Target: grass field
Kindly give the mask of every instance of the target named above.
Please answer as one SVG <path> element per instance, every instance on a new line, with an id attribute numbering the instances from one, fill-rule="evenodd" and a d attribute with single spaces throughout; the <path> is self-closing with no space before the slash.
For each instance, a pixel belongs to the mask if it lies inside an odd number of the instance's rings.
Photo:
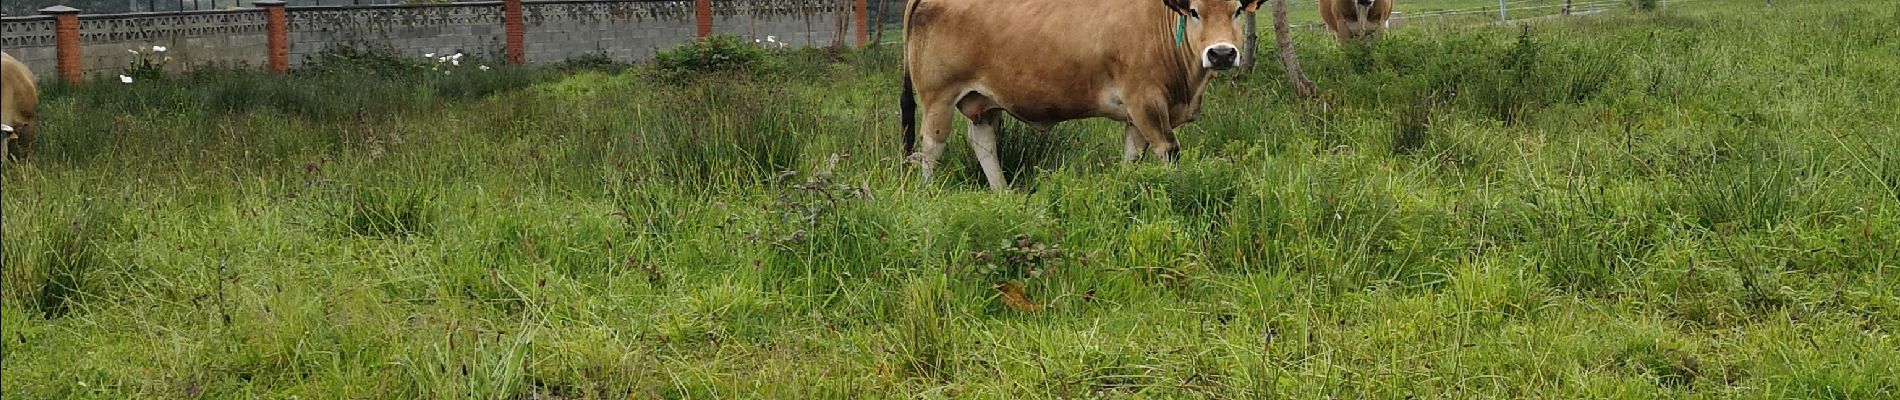
<path id="1" fill-rule="evenodd" d="M 599 65 L 535 70 L 414 65 L 339 67 L 281 77 L 233 71 L 45 89 L 44 135 L 33 159 L 4 170 L 4 279 L 0 291 L 0 381 L 11 398 L 1211 398 L 1884 399 L 1900 388 L 1900 52 L 1900 4 L 1884 2 L 1701 0 L 1650 13 L 1627 10 L 1529 25 L 1405 29 L 1370 47 L 1342 50 L 1317 30 L 1297 32 L 1305 67 L 1329 101 L 1293 99 L 1276 65 L 1214 84 L 1201 120 L 1182 130 L 1183 162 L 1119 164 L 1120 126 L 1100 121 L 1064 124 L 1046 136 L 1012 125 L 1002 136 L 1015 193 L 987 192 L 959 133 L 940 184 L 924 187 L 898 152 L 896 51 L 772 53 L 748 71 L 699 75 Z M 1026 301 L 998 294 L 1001 282 L 1019 282 Z"/>

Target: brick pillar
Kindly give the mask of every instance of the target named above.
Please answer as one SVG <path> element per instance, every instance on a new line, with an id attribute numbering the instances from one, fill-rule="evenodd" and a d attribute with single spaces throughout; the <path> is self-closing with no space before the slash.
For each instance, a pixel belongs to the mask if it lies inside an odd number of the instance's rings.
<path id="1" fill-rule="evenodd" d="M 525 30 L 522 0 L 503 0 L 506 42 L 505 53 L 508 62 L 512 64 L 525 64 Z"/>
<path id="2" fill-rule="evenodd" d="M 855 16 L 855 21 L 857 29 L 856 34 L 856 44 L 861 47 L 867 44 L 868 40 L 868 10 L 866 0 L 854 0 Z"/>
<path id="3" fill-rule="evenodd" d="M 289 63 L 287 33 L 287 20 L 285 12 L 285 1 L 279 0 L 261 0 L 251 3 L 256 7 L 263 9 L 266 14 L 268 56 L 268 67 L 271 72 L 280 74 L 289 72 Z"/>
<path id="4" fill-rule="evenodd" d="M 695 0 L 696 5 L 695 9 L 697 30 L 697 37 L 703 37 L 709 36 L 712 32 L 712 15 L 711 0 Z"/>
<path id="5" fill-rule="evenodd" d="M 80 10 L 65 6 L 54 6 L 37 10 L 42 14 L 55 16 L 55 31 L 57 71 L 62 81 L 71 84 L 83 82 L 83 48 L 80 40 L 78 16 Z"/>

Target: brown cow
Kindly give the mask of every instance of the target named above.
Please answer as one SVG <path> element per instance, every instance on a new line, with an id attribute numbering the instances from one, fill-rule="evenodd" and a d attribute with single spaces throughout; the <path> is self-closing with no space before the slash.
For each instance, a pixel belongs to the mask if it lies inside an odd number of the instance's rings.
<path id="1" fill-rule="evenodd" d="M 10 158 L 16 152 L 11 143 L 17 139 L 20 143 L 18 152 L 24 155 L 36 137 L 37 133 L 36 119 L 38 99 L 34 78 L 28 69 L 10 55 L 0 52 L 0 125 L 5 125 L 5 138 L 0 140 L 0 158 Z"/>
<path id="2" fill-rule="evenodd" d="M 1358 38 L 1376 38 L 1381 35 L 1389 22 L 1394 0 L 1318 0 L 1321 16 L 1328 27 L 1342 44 Z"/>
<path id="3" fill-rule="evenodd" d="M 1216 70 L 1226 70 L 1241 63 L 1236 15 L 1257 9 L 1260 0 L 914 0 L 908 5 L 904 22 L 905 43 L 902 106 L 905 152 L 921 162 L 926 182 L 935 172 L 955 115 L 960 114 L 972 121 L 968 136 L 991 188 L 1003 192 L 1007 187 L 996 152 L 995 130 L 1004 112 L 1044 132 L 1058 122 L 1099 117 L 1124 122 L 1124 160 L 1134 160 L 1148 149 L 1164 160 L 1174 160 L 1179 149 L 1172 130 L 1196 119 L 1205 85 Z M 922 149 L 915 148 L 919 122 L 915 118 L 917 105 L 922 104 Z"/>

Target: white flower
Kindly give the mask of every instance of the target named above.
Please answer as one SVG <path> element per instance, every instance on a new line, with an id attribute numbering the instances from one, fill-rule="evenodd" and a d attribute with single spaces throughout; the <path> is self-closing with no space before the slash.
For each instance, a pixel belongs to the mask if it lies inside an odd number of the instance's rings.
<path id="1" fill-rule="evenodd" d="M 773 43 L 777 43 L 776 37 L 774 36 L 767 36 L 766 41 L 767 42 Z"/>
<path id="2" fill-rule="evenodd" d="M 454 58 L 456 59 L 451 59 L 450 62 L 453 66 L 459 66 L 459 58 Z"/>
<path id="3" fill-rule="evenodd" d="M 127 49 L 128 52 L 135 55 L 139 54 L 139 51 L 136 49 Z"/>
<path id="4" fill-rule="evenodd" d="M 128 84 L 133 83 L 133 78 L 129 76 L 125 75 L 120 75 L 120 81 L 123 83 Z"/>
<path id="5" fill-rule="evenodd" d="M 4 124 L 0 124 L 0 133 L 12 133 L 16 130 L 10 125 Z"/>
<path id="6" fill-rule="evenodd" d="M 487 71 L 491 68 L 485 65 L 481 65 L 477 67 L 479 68 L 478 69 L 482 71 Z"/>
<path id="7" fill-rule="evenodd" d="M 167 48 L 164 46 L 154 46 L 153 49 L 154 52 L 158 52 L 162 53 L 167 51 Z"/>
<path id="8" fill-rule="evenodd" d="M 464 54 L 458 52 L 448 57 L 452 60 L 458 60 L 462 58 Z"/>
<path id="9" fill-rule="evenodd" d="M 425 53 L 423 56 L 423 57 L 428 58 L 433 58 L 435 57 L 435 53 Z"/>

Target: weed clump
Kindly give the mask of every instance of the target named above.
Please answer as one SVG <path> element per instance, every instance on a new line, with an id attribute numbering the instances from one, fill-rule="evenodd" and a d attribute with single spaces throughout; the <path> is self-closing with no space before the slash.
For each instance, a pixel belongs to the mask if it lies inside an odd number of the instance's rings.
<path id="1" fill-rule="evenodd" d="M 702 38 L 668 50 L 660 51 L 655 57 L 654 62 L 657 67 L 670 81 L 687 81 L 698 75 L 746 70 L 758 67 L 767 57 L 765 50 L 745 42 L 736 36 L 720 34 Z"/>
<path id="2" fill-rule="evenodd" d="M 44 254 L 38 269 L 37 295 L 33 304 L 36 311 L 46 318 L 58 318 L 70 314 L 87 291 L 87 277 L 102 267 L 105 260 L 98 254 L 100 244 L 114 232 L 117 213 L 110 209 L 89 205 L 79 215 L 62 229 L 55 230 L 51 238 L 52 249 Z"/>
<path id="3" fill-rule="evenodd" d="M 347 192 L 340 211 L 334 217 L 348 233 L 368 237 L 393 237 L 426 234 L 434 227 L 436 214 L 428 197 L 419 192 L 395 193 L 376 188 L 357 188 Z"/>
<path id="4" fill-rule="evenodd" d="M 424 58 L 406 57 L 387 45 L 380 45 L 363 42 L 345 42 L 334 44 L 306 57 L 305 62 L 298 73 L 378 75 L 392 77 L 413 75 L 428 70 L 429 66 Z"/>

